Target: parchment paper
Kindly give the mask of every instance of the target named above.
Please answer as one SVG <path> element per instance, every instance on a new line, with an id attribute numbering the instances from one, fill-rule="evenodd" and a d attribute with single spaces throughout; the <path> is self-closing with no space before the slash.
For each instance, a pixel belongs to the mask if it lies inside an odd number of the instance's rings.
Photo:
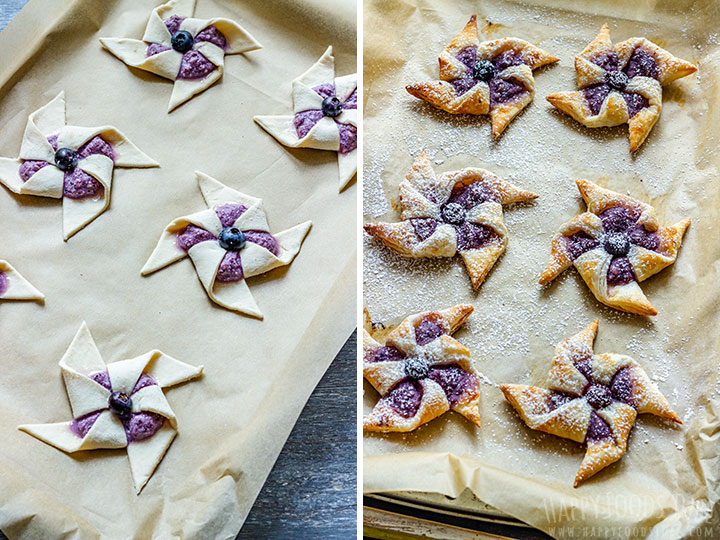
<path id="1" fill-rule="evenodd" d="M 12 539 L 234 539 L 312 389 L 355 326 L 355 185 L 338 195 L 336 153 L 308 150 L 288 150 L 251 121 L 254 114 L 283 114 L 291 108 L 290 82 L 333 44 L 340 75 L 356 71 L 355 6 L 331 1 L 198 0 L 197 17 L 229 17 L 244 25 L 265 47 L 250 54 L 226 56 L 223 80 L 168 115 L 166 111 L 172 83 L 148 73 L 132 70 L 100 47 L 99 36 L 140 37 L 156 0 L 76 1 L 33 0 L 0 35 L 0 155 L 14 157 L 18 153 L 27 116 L 65 89 L 69 123 L 84 126 L 113 124 L 162 166 L 156 169 L 115 169 L 110 209 L 65 244 L 62 240 L 60 201 L 16 196 L 0 188 L 1 253 L 47 296 L 46 304 L 0 302 L 0 440 L 0 528 Z M 15 429 L 18 424 L 69 420 L 70 409 L 57 364 L 83 320 L 87 322 L 106 362 L 132 357 L 157 348 L 185 362 L 205 366 L 203 378 L 165 392 L 179 423 L 179 433 L 140 496 L 134 494 L 125 451 L 93 451 L 69 456 Z M 265 318 L 261 321 L 223 309 L 209 300 L 188 259 L 146 278 L 139 271 L 171 219 L 206 208 L 193 175 L 196 168 L 247 194 L 263 198 L 272 230 L 277 232 L 309 219 L 314 225 L 293 264 L 248 281 Z"/>
<path id="2" fill-rule="evenodd" d="M 483 501 L 558 538 L 654 539 L 719 538 L 720 398 L 718 385 L 720 306 L 718 135 L 718 68 L 720 15 L 716 4 L 684 1 L 632 2 L 486 2 L 409 0 L 393 3 L 368 0 L 365 5 L 365 117 L 364 207 L 365 221 L 400 219 L 391 204 L 397 204 L 399 183 L 421 149 L 428 148 L 440 172 L 479 165 L 541 196 L 535 203 L 504 208 L 510 247 L 475 294 L 460 259 L 406 260 L 364 236 L 364 301 L 374 321 L 391 323 L 411 313 L 470 301 L 477 309 L 456 337 L 471 349 L 476 367 L 487 377 L 481 392 L 482 427 L 476 428 L 461 416 L 450 412 L 410 434 L 365 435 L 364 491 L 424 491 L 456 496 L 468 488 Z M 505 382 L 544 384 L 556 343 L 576 333 L 597 316 L 601 321 L 595 351 L 625 353 L 640 361 L 685 423 L 677 427 L 649 415 L 638 416 L 625 457 L 575 489 L 571 486 L 585 449 L 582 445 L 527 428 L 495 385 Z M 623 314 L 597 302 L 573 268 L 545 289 L 536 282 L 549 255 L 551 237 L 561 224 L 585 209 L 573 179 L 586 178 L 653 204 L 664 224 L 689 216 L 693 220 L 675 264 L 641 285 L 661 313 L 653 319 Z M 627 126 L 590 130 L 552 109 L 543 97 L 555 91 L 576 89 L 573 58 L 608 21 L 614 42 L 641 35 L 700 66 L 697 74 L 665 87 L 663 113 L 642 148 L 632 157 L 628 153 Z M 488 117 L 452 116 L 410 96 L 403 88 L 409 82 L 437 79 L 437 55 L 477 12 L 483 39 L 517 35 L 560 57 L 560 64 L 535 71 L 536 100 L 509 125 L 498 142 L 491 141 Z M 365 411 L 375 404 L 379 395 L 365 382 Z"/>

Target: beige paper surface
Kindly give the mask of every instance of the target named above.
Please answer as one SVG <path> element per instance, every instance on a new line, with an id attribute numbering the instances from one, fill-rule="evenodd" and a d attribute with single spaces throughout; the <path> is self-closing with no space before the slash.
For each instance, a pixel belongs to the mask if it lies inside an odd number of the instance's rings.
<path id="1" fill-rule="evenodd" d="M 460 415 L 448 413 L 410 434 L 365 435 L 364 491 L 427 491 L 456 496 L 468 488 L 483 501 L 558 538 L 720 538 L 720 394 L 718 384 L 720 340 L 720 257 L 718 148 L 718 12 L 698 2 L 436 2 L 417 0 L 389 3 L 376 0 L 365 4 L 365 115 L 364 220 L 397 220 L 398 185 L 417 154 L 427 147 L 439 172 L 477 165 L 541 196 L 534 203 L 504 208 L 510 245 L 477 293 L 473 292 L 461 259 L 405 260 L 365 235 L 364 282 L 366 306 L 375 322 L 392 322 L 411 313 L 470 301 L 477 309 L 456 337 L 472 351 L 475 366 L 490 380 L 482 385 L 480 412 L 485 424 L 478 429 Z M 629 354 L 643 365 L 685 423 L 677 427 L 649 415 L 638 416 L 625 457 L 575 489 L 571 486 L 584 452 L 584 446 L 527 428 L 496 386 L 504 382 L 544 384 L 556 343 L 578 332 L 596 316 L 601 320 L 595 351 Z M 654 319 L 624 314 L 598 303 L 573 268 L 544 289 L 536 282 L 548 258 L 552 236 L 562 223 L 585 209 L 573 179 L 586 178 L 654 205 L 663 224 L 693 218 L 675 264 L 641 285 L 660 313 Z M 628 152 L 627 126 L 590 130 L 554 110 L 543 98 L 551 92 L 576 89 L 573 60 L 607 20 L 614 42 L 642 35 L 699 66 L 698 73 L 665 87 L 663 113 L 642 148 L 632 157 Z M 403 88 L 407 83 L 437 78 L 437 55 L 476 12 L 483 39 L 513 36 L 528 40 L 562 59 L 557 65 L 535 71 L 535 101 L 493 143 L 488 117 L 452 116 L 410 96 Z M 366 382 L 364 399 L 366 412 L 377 402 L 378 394 Z"/>
<path id="2" fill-rule="evenodd" d="M 0 35 L 0 156 L 17 157 L 27 116 L 65 89 L 69 124 L 85 126 L 113 124 L 162 166 L 155 169 L 115 169 L 110 208 L 66 243 L 62 239 L 62 204 L 56 200 L 17 196 L 0 188 L 0 214 L 3 228 L 2 255 L 47 295 L 45 304 L 12 302 L 0 303 L 0 396 L 0 528 L 12 539 L 181 538 L 185 539 L 234 538 L 314 386 L 354 327 L 356 185 L 338 194 L 336 153 L 284 148 L 251 120 L 255 114 L 283 114 L 291 110 L 290 82 L 333 44 L 340 74 L 355 72 L 355 6 L 326 1 L 289 2 L 198 0 L 197 17 L 230 17 L 246 27 L 265 47 L 247 54 L 226 56 L 223 80 L 167 115 L 172 82 L 128 67 L 99 46 L 99 36 L 140 37 L 156 0 L 118 0 L 114 2 L 35 0 Z M 167 390 L 166 396 L 178 418 L 178 435 L 139 497 L 135 495 L 125 451 L 93 451 L 69 456 L 15 429 L 20 424 L 68 420 L 71 413 L 57 363 L 85 319 L 106 362 L 129 358 L 157 348 L 189 364 L 206 366 L 199 380 Z M 263 199 L 272 232 L 312 219 L 313 227 L 293 264 L 249 280 L 250 289 L 265 316 L 263 322 L 219 307 L 208 298 L 188 259 L 146 278 L 139 274 L 164 227 L 174 218 L 206 208 L 194 177 L 197 169 L 236 189 Z"/>

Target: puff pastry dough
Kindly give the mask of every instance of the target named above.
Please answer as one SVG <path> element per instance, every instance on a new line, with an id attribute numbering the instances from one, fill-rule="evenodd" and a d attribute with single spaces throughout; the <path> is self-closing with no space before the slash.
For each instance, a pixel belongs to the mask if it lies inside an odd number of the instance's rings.
<path id="1" fill-rule="evenodd" d="M 657 273 L 674 262 L 684 234 L 690 223 L 689 217 L 672 226 L 660 227 L 654 208 L 631 197 L 608 190 L 586 180 L 576 180 L 577 186 L 589 209 L 563 225 L 553 239 L 551 257 L 539 280 L 540 285 L 548 283 L 573 264 L 597 299 L 604 304 L 619 310 L 642 315 L 656 315 L 657 311 L 645 296 L 638 283 Z"/>
<path id="2" fill-rule="evenodd" d="M 269 116 L 255 116 L 254 120 L 280 143 L 288 147 L 311 148 L 338 152 L 339 182 L 339 190 L 343 189 L 355 175 L 357 170 L 357 73 L 335 78 L 334 58 L 332 54 L 332 47 L 328 47 L 320 59 L 292 83 L 293 115 Z M 323 108 L 323 100 L 336 96 L 342 106 L 332 113 L 338 116 L 329 116 Z"/>
<path id="3" fill-rule="evenodd" d="M 472 367 L 469 350 L 451 336 L 465 321 L 473 311 L 472 305 L 458 305 L 447 309 L 416 314 L 408 317 L 386 336 L 385 345 L 378 343 L 367 331 L 363 329 L 363 375 L 382 396 L 369 415 L 363 419 L 365 431 L 396 432 L 406 432 L 411 431 L 450 410 L 458 412 L 479 426 L 480 418 L 478 410 L 479 396 L 479 374 Z"/>
<path id="4" fill-rule="evenodd" d="M 638 414 L 647 413 L 681 423 L 680 419 L 671 409 L 667 401 L 637 362 L 628 356 L 613 353 L 593 354 L 593 345 L 598 327 L 597 319 L 578 334 L 561 342 L 556 348 L 549 374 L 548 389 L 528 385 L 504 384 L 500 386 L 506 398 L 517 411 L 528 427 L 586 444 L 586 453 L 575 479 L 574 487 L 621 458 L 626 449 L 628 435 Z"/>
<path id="5" fill-rule="evenodd" d="M 201 282 L 211 300 L 223 307 L 260 318 L 262 315 L 246 282 L 247 278 L 265 273 L 277 267 L 287 265 L 293 260 L 311 226 L 310 220 L 285 231 L 271 235 L 262 200 L 241 193 L 200 172 L 195 173 L 202 194 L 209 209 L 173 220 L 165 229 L 156 247 L 142 270 L 143 276 L 152 273 L 188 256 L 192 261 Z M 242 248 L 231 249 L 222 245 L 221 236 L 233 229 L 242 233 Z"/>
<path id="6" fill-rule="evenodd" d="M 45 296 L 25 279 L 14 267 L 4 260 L 0 260 L 0 301 L 5 300 L 44 300 Z"/>
<path id="7" fill-rule="evenodd" d="M 190 380 L 200 375 L 203 368 L 189 365 L 154 350 L 136 358 L 105 364 L 85 322 L 80 328 L 59 364 L 72 410 L 73 421 L 48 424 L 20 425 L 19 429 L 67 453 L 97 449 L 126 449 L 136 492 L 140 492 L 161 460 L 177 432 L 177 420 L 163 393 L 164 388 Z M 148 413 L 162 417 L 162 424 L 153 434 L 131 441 L 133 428 L 128 426 L 137 420 L 141 422 Z M 119 415 L 111 410 L 113 396 L 120 393 L 130 397 L 128 415 Z"/>
<path id="8" fill-rule="evenodd" d="M 634 152 L 644 141 L 660 115 L 662 107 L 662 87 L 697 70 L 696 66 L 671 54 L 647 39 L 635 37 L 613 45 L 610 39 L 609 27 L 605 23 L 599 33 L 585 49 L 574 58 L 579 91 L 550 94 L 545 98 L 555 107 L 589 128 L 629 124 L 630 152 Z"/>
<path id="9" fill-rule="evenodd" d="M 135 168 L 158 167 L 158 163 L 142 152 L 113 126 L 85 127 L 66 125 L 64 92 L 60 92 L 51 102 L 29 115 L 18 159 L 0 158 L 0 182 L 16 194 L 59 198 L 63 199 L 63 232 L 65 241 L 100 215 L 109 206 L 114 166 Z M 58 155 L 62 149 L 68 149 L 75 153 L 76 165 L 70 170 L 61 170 L 58 164 Z M 73 183 L 78 181 L 78 176 L 87 183 L 79 188 L 73 188 Z M 82 189 L 86 189 L 90 196 L 83 196 Z"/>
<path id="10" fill-rule="evenodd" d="M 101 45 L 129 66 L 150 72 L 175 82 L 168 107 L 169 112 L 195 95 L 202 92 L 222 77 L 224 69 L 224 58 L 226 54 L 238 54 L 258 49 L 262 46 L 243 28 L 234 21 L 222 18 L 202 19 L 193 18 L 196 0 L 172 0 L 153 9 L 142 40 L 130 39 L 100 38 Z M 181 46 L 174 48 L 173 39 L 178 32 L 188 32 L 186 49 Z"/>
<path id="11" fill-rule="evenodd" d="M 545 65 L 557 62 L 557 58 L 528 42 L 517 38 L 506 38 L 483 42 L 479 41 L 476 19 L 474 14 L 463 30 L 448 44 L 439 57 L 439 70 L 440 80 L 407 85 L 406 90 L 415 97 L 422 99 L 439 109 L 455 114 L 462 113 L 478 115 L 490 114 L 493 138 L 498 138 L 512 119 L 532 101 L 535 93 L 533 70 Z"/>
<path id="12" fill-rule="evenodd" d="M 481 168 L 467 168 L 435 175 L 428 153 L 423 150 L 399 186 L 402 221 L 395 223 L 378 222 L 365 224 L 364 230 L 404 257 L 452 257 L 458 253 L 462 256 L 474 288 L 478 288 L 507 246 L 508 234 L 503 219 L 502 205 L 535 199 L 537 195 L 519 188 Z"/>

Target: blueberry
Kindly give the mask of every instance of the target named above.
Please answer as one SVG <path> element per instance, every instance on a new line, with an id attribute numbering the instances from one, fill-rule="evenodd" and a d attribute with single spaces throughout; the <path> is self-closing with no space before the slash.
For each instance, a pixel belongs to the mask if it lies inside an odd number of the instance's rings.
<path id="1" fill-rule="evenodd" d="M 405 360 L 404 365 L 404 369 L 406 376 L 412 379 L 417 380 L 423 379 L 427 377 L 429 372 L 429 367 L 427 363 L 424 359 L 416 357 L 410 357 Z"/>
<path id="2" fill-rule="evenodd" d="M 604 249 L 610 254 L 616 256 L 623 256 L 627 255 L 630 249 L 630 241 L 625 233 L 612 232 L 606 235 L 603 244 Z"/>
<path id="3" fill-rule="evenodd" d="M 492 63 L 488 60 L 480 59 L 475 64 L 473 68 L 473 78 L 482 81 L 487 82 L 495 76 L 495 69 Z"/>
<path id="4" fill-rule="evenodd" d="M 246 238 L 242 231 L 234 227 L 227 227 L 222 230 L 218 236 L 218 241 L 221 247 L 230 251 L 239 251 L 246 245 Z"/>
<path id="5" fill-rule="evenodd" d="M 171 43 L 173 49 L 181 53 L 184 53 L 188 51 L 193 47 L 194 41 L 193 36 L 189 32 L 184 30 L 176 31 L 172 36 Z"/>
<path id="6" fill-rule="evenodd" d="M 610 389 L 605 386 L 594 384 L 590 385 L 585 394 L 585 397 L 588 403 L 595 409 L 600 409 L 609 406 L 612 402 L 612 395 Z"/>
<path id="7" fill-rule="evenodd" d="M 466 212 L 462 205 L 458 203 L 449 203 L 444 205 L 441 211 L 442 216 L 445 222 L 456 225 L 462 224 L 465 220 L 466 216 Z"/>
<path id="8" fill-rule="evenodd" d="M 54 159 L 56 166 L 61 170 L 65 172 L 72 172 L 78 164 L 78 155 L 76 151 L 68 148 L 59 148 L 55 154 Z"/>
<path id="9" fill-rule="evenodd" d="M 129 417 L 132 411 L 132 400 L 129 395 L 123 392 L 113 392 L 108 401 L 110 410 L 116 415 L 122 418 Z"/>
<path id="10" fill-rule="evenodd" d="M 338 116 L 342 113 L 342 102 L 335 96 L 330 96 L 323 99 L 322 104 L 322 111 L 324 115 L 330 117 L 334 118 Z"/>
<path id="11" fill-rule="evenodd" d="M 624 90 L 628 84 L 629 80 L 626 74 L 621 71 L 613 71 L 607 73 L 606 78 L 607 82 L 613 89 L 620 90 Z"/>

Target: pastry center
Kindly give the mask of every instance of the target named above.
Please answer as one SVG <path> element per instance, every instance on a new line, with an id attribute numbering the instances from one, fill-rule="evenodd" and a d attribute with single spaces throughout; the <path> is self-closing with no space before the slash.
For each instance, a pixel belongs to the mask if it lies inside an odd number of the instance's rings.
<path id="1" fill-rule="evenodd" d="M 405 360 L 404 365 L 404 369 L 406 376 L 414 380 L 418 380 L 426 378 L 429 372 L 429 367 L 427 363 L 424 359 L 417 357 L 410 357 Z"/>
<path id="2" fill-rule="evenodd" d="M 194 41 L 193 36 L 189 32 L 184 30 L 176 31 L 172 36 L 171 41 L 172 48 L 178 52 L 183 53 L 187 52 L 193 47 Z"/>
<path id="3" fill-rule="evenodd" d="M 218 244 L 224 249 L 231 251 L 238 251 L 245 247 L 246 239 L 244 233 L 235 227 L 227 227 L 222 230 L 218 236 Z"/>
<path id="4" fill-rule="evenodd" d="M 623 256 L 627 255 L 630 249 L 630 243 L 626 234 L 621 232 L 613 232 L 606 235 L 603 244 L 604 249 L 610 254 L 616 256 Z"/>
<path id="5" fill-rule="evenodd" d="M 461 204 L 457 203 L 448 203 L 442 208 L 441 213 L 443 218 L 445 222 L 455 225 L 459 225 L 463 223 L 466 217 L 466 213 L 465 209 Z"/>
<path id="6" fill-rule="evenodd" d="M 595 384 L 591 384 L 584 396 L 588 403 L 595 409 L 600 409 L 609 406 L 612 402 L 612 395 L 610 389 L 602 385 Z"/>
<path id="7" fill-rule="evenodd" d="M 480 59 L 474 64 L 473 69 L 473 78 L 481 81 L 486 82 L 492 79 L 495 75 L 495 69 L 492 62 L 488 60 Z"/>
<path id="8" fill-rule="evenodd" d="M 113 392 L 108 400 L 109 408 L 114 414 L 121 418 L 125 418 L 129 417 L 132 411 L 132 400 L 129 395 L 123 392 Z"/>
<path id="9" fill-rule="evenodd" d="M 323 99 L 322 103 L 321 108 L 323 115 L 333 118 L 337 117 L 341 114 L 343 109 L 343 105 L 339 98 L 335 96 L 328 96 Z"/>
<path id="10" fill-rule="evenodd" d="M 609 85 L 614 89 L 619 90 L 624 90 L 629 82 L 629 79 L 627 75 L 621 71 L 611 71 L 606 74 L 606 80 Z"/>
<path id="11" fill-rule="evenodd" d="M 76 151 L 68 148 L 61 148 L 56 151 L 54 158 L 55 163 L 58 168 L 59 169 L 65 172 L 72 172 L 78 164 L 78 155 Z"/>

